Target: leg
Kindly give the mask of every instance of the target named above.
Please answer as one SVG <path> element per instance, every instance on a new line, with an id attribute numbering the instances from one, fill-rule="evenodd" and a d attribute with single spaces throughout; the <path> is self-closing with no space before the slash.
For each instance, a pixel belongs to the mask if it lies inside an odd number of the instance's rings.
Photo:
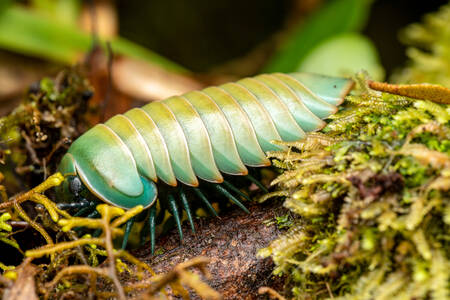
<path id="1" fill-rule="evenodd" d="M 249 201 L 251 201 L 250 197 L 241 191 L 233 185 L 227 181 L 224 181 L 223 184 L 224 186 L 230 190 L 231 190 L 243 197 L 245 199 Z"/>
<path id="2" fill-rule="evenodd" d="M 151 254 L 154 254 L 155 246 L 155 240 L 156 224 L 155 219 L 156 221 L 156 206 L 154 205 L 150 208 L 149 217 L 149 226 L 150 234 L 151 250 Z"/>
<path id="3" fill-rule="evenodd" d="M 59 209 L 67 210 L 70 209 L 80 209 L 91 206 L 93 202 L 91 202 L 87 200 L 84 198 L 80 198 L 80 200 L 78 201 L 67 203 L 58 203 L 56 204 Z"/>
<path id="4" fill-rule="evenodd" d="M 202 201 L 208 209 L 212 215 L 213 214 L 215 217 L 219 217 L 216 211 L 206 197 L 202 191 L 198 188 L 193 188 L 194 191 L 197 195 Z"/>
<path id="5" fill-rule="evenodd" d="M 228 198 L 245 212 L 248 213 L 250 213 L 246 207 L 235 197 L 219 184 L 214 184 L 214 188 L 220 193 L 224 195 L 224 196 Z"/>
<path id="6" fill-rule="evenodd" d="M 183 189 L 180 189 L 180 198 L 185 211 L 186 211 L 187 215 L 191 228 L 192 232 L 195 233 L 195 228 L 192 215 L 187 198 L 187 197 Z"/>
<path id="7" fill-rule="evenodd" d="M 268 191 L 266 187 L 258 180 L 251 175 L 249 173 L 248 175 L 244 176 L 248 179 L 261 189 L 264 193 L 268 193 Z"/>
<path id="8" fill-rule="evenodd" d="M 123 235 L 122 245 L 122 249 L 125 249 L 127 245 L 129 236 L 133 226 L 135 222 L 135 218 L 134 217 L 132 218 L 126 222 L 124 236 Z"/>
<path id="9" fill-rule="evenodd" d="M 169 194 L 168 198 L 169 208 L 175 220 L 178 231 L 180 238 L 180 242 L 182 242 L 183 238 L 182 228 L 181 226 L 181 222 L 177 205 L 175 199 L 172 194 Z"/>

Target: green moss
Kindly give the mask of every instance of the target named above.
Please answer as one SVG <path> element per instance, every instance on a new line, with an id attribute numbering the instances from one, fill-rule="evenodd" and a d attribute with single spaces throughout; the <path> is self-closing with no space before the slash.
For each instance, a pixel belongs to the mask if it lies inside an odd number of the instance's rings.
<path id="1" fill-rule="evenodd" d="M 313 133 L 304 141 L 285 144 L 291 148 L 289 152 L 273 152 L 269 154 L 285 171 L 274 181 L 283 194 L 287 195 L 284 205 L 291 210 L 296 217 L 289 231 L 260 252 L 260 256 L 271 256 L 276 264 L 275 274 L 288 274 L 292 295 L 299 299 L 322 299 L 326 298 L 359 299 L 390 299 L 395 296 L 404 299 L 445 299 L 438 297 L 449 294 L 450 241 L 448 215 L 450 204 L 450 157 L 448 151 L 450 138 L 449 107 L 425 101 L 415 101 L 397 96 L 370 91 L 364 84 L 364 77 L 360 75 L 356 79 L 361 86 L 349 99 L 325 130 L 326 134 Z"/>
<path id="2" fill-rule="evenodd" d="M 407 50 L 407 56 L 411 59 L 407 67 L 397 73 L 394 77 L 395 81 L 401 83 L 421 83 L 426 82 L 440 84 L 450 88 L 450 63 L 449 59 L 450 47 L 449 39 L 450 33 L 450 5 L 448 4 L 440 8 L 438 12 L 426 15 L 423 20 L 423 24 L 413 24 L 409 26 L 402 32 L 401 37 L 402 41 L 410 46 Z"/>
<path id="3" fill-rule="evenodd" d="M 279 190 L 273 195 L 286 195 L 285 206 L 293 211 L 295 225 L 285 234 L 260 251 L 260 255 L 272 257 L 276 265 L 275 273 L 287 274 L 291 295 L 299 299 L 450 299 L 450 285 L 450 107 L 426 101 L 414 101 L 400 97 L 371 91 L 365 86 L 364 77 L 358 76 L 359 90 L 347 98 L 345 105 L 321 134 L 311 134 L 306 141 L 287 144 L 294 149 L 290 157 L 283 152 L 271 153 L 278 167 L 287 169 L 274 181 Z M 407 53 L 411 60 L 405 69 L 397 73 L 394 79 L 400 83 L 435 83 L 450 87 L 450 67 L 448 57 L 450 50 L 450 4 L 441 8 L 439 12 L 425 16 L 423 24 L 413 24 L 404 31 L 402 39 L 410 45 Z"/>
<path id="4" fill-rule="evenodd" d="M 92 88 L 80 69 L 74 67 L 62 71 L 53 78 L 44 78 L 32 85 L 27 92 L 21 105 L 5 117 L 0 118 L 0 155 L 4 164 L 0 164 L 0 171 L 5 174 L 7 186 L 10 191 L 17 192 L 24 185 L 30 187 L 41 182 L 43 175 L 53 173 L 56 169 L 56 164 L 60 162 L 61 155 L 65 153 L 70 143 L 90 126 L 88 119 L 88 101 L 93 93 Z M 14 169 L 19 176 L 8 176 L 10 169 Z M 19 177 L 24 182 L 16 183 Z M 14 184 L 20 187 L 15 189 Z"/>

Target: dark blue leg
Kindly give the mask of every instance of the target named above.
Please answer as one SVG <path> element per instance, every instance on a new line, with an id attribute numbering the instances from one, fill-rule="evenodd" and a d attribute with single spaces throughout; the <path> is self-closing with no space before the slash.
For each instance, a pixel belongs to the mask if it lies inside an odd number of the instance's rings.
<path id="1" fill-rule="evenodd" d="M 132 218 L 126 222 L 124 236 L 123 235 L 122 245 L 122 249 L 125 249 L 127 245 L 129 236 L 135 221 L 135 219 L 134 217 Z"/>
<path id="2" fill-rule="evenodd" d="M 101 235 L 102 231 L 102 229 L 98 228 L 100 229 L 97 229 L 93 232 L 92 237 L 99 237 Z"/>
<path id="3" fill-rule="evenodd" d="M 248 175 L 244 176 L 247 178 L 261 189 L 264 193 L 268 193 L 268 191 L 266 187 L 258 180 L 252 176 L 248 174 Z"/>
<path id="4" fill-rule="evenodd" d="M 68 203 L 57 203 L 56 206 L 60 209 L 66 210 L 71 209 L 81 209 L 90 206 L 92 202 L 87 201 L 86 199 L 83 199 L 80 201 Z"/>
<path id="5" fill-rule="evenodd" d="M 156 205 L 154 205 L 150 208 L 149 217 L 149 226 L 150 234 L 151 250 L 151 254 L 154 254 L 155 246 L 155 242 L 156 224 Z"/>
<path id="6" fill-rule="evenodd" d="M 92 201 L 90 203 L 89 201 L 89 206 L 87 206 L 81 209 L 74 214 L 74 217 L 81 217 L 86 215 L 92 213 L 93 209 L 94 211 L 97 203 Z"/>
<path id="7" fill-rule="evenodd" d="M 197 195 L 202 201 L 208 209 L 215 217 L 219 217 L 216 211 L 206 197 L 203 193 L 199 188 L 193 188 L 194 191 Z"/>
<path id="8" fill-rule="evenodd" d="M 187 215 L 191 228 L 192 232 L 195 233 L 195 228 L 193 219 L 192 215 L 187 198 L 187 197 L 183 189 L 180 189 L 180 198 L 185 211 L 186 211 Z"/>
<path id="9" fill-rule="evenodd" d="M 220 193 L 227 197 L 228 198 L 245 212 L 248 213 L 250 213 L 246 207 L 235 197 L 231 194 L 224 188 L 219 184 L 214 184 L 214 188 Z"/>
<path id="10" fill-rule="evenodd" d="M 180 238 L 180 242 L 182 242 L 183 238 L 182 228 L 181 225 L 181 221 L 179 215 L 178 207 L 177 206 L 176 201 L 172 194 L 169 194 L 168 199 L 169 208 L 175 220 L 178 231 Z"/>
<path id="11" fill-rule="evenodd" d="M 89 213 L 86 217 L 87 218 L 96 218 L 101 217 L 100 213 L 96 210 L 92 211 L 94 212 Z"/>
<path id="12" fill-rule="evenodd" d="M 250 197 L 241 191 L 233 185 L 227 181 L 224 181 L 223 184 L 224 186 L 230 190 L 231 190 L 238 194 L 244 198 L 249 201 L 251 201 Z"/>
<path id="13" fill-rule="evenodd" d="M 86 215 L 87 214 L 93 213 L 92 212 L 95 208 L 95 206 L 89 206 L 91 207 L 86 207 L 78 211 L 74 214 L 74 217 L 82 217 Z"/>

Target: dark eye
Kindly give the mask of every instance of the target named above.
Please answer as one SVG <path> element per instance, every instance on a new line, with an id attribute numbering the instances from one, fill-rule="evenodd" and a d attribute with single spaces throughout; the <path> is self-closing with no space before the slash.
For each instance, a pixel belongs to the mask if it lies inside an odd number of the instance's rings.
<path id="1" fill-rule="evenodd" d="M 73 177 L 69 182 L 69 188 L 70 192 L 77 196 L 80 194 L 83 189 L 83 185 L 79 177 Z"/>

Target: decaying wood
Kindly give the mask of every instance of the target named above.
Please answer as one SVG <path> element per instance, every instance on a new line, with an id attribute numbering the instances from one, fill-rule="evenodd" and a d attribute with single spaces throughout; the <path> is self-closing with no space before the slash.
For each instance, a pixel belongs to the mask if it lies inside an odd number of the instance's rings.
<path id="1" fill-rule="evenodd" d="M 213 278 L 206 281 L 211 287 L 222 294 L 224 299 L 257 299 L 263 297 L 258 294 L 258 289 L 263 286 L 269 286 L 282 289 L 282 279 L 272 275 L 273 263 L 270 259 L 256 258 L 257 251 L 266 246 L 279 235 L 280 231 L 275 224 L 269 225 L 264 221 L 271 220 L 285 212 L 277 202 L 267 204 L 250 206 L 250 215 L 238 210 L 227 213 L 222 213 L 220 218 L 203 218 L 196 221 L 196 235 L 191 232 L 187 223 L 183 227 L 184 240 L 180 247 L 178 235 L 175 229 L 167 235 L 159 239 L 157 247 L 157 253 L 164 249 L 164 253 L 154 256 L 150 255 L 150 244 L 146 245 L 134 253 L 139 258 L 150 264 L 156 273 L 164 273 L 169 271 L 177 264 L 198 256 L 205 256 L 211 258 L 208 267 Z"/>

